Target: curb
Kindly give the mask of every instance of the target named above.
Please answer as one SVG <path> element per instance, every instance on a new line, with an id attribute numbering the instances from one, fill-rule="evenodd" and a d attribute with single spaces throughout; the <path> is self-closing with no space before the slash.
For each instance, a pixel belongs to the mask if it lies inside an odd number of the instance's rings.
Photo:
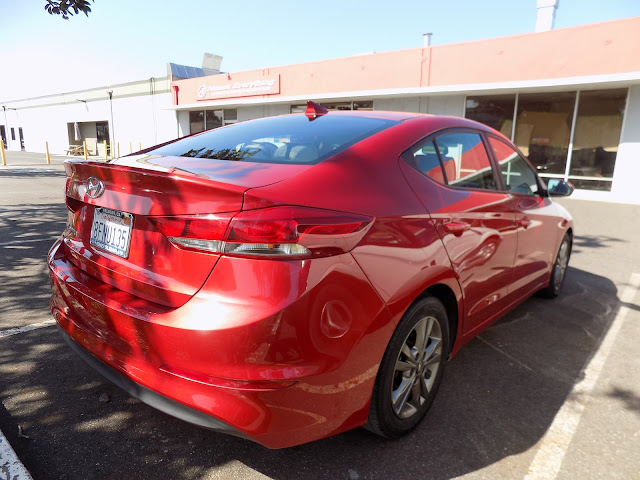
<path id="1" fill-rule="evenodd" d="M 17 480 L 33 480 L 32 476 L 24 466 L 15 453 L 13 449 L 2 432 L 0 431 L 0 479 Z"/>

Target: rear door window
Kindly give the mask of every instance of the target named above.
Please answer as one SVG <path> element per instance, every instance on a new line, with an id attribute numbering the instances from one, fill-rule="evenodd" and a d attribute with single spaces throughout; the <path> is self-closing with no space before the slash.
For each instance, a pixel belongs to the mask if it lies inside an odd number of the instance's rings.
<path id="1" fill-rule="evenodd" d="M 435 140 L 435 145 L 440 156 L 448 184 L 457 187 L 497 190 L 497 182 L 480 133 L 460 131 L 440 135 Z"/>
<path id="2" fill-rule="evenodd" d="M 535 195 L 539 189 L 536 175 L 533 170 L 522 156 L 514 149 L 504 142 L 493 137 L 489 137 L 489 142 L 496 158 L 507 189 L 511 192 L 529 195 Z"/>

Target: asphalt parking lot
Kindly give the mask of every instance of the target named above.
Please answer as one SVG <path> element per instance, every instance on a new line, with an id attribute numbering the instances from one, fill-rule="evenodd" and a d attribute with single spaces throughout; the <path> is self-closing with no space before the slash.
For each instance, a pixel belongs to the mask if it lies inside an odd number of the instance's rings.
<path id="1" fill-rule="evenodd" d="M 615 204 L 566 199 L 560 201 L 571 210 L 576 222 L 576 239 L 563 294 L 557 300 L 529 299 L 465 347 L 448 365 L 441 389 L 426 420 L 410 436 L 389 442 L 360 429 L 301 446 L 273 451 L 244 440 L 200 429 L 165 415 L 137 401 L 103 379 L 68 348 L 51 321 L 48 306 L 49 288 L 45 262 L 47 250 L 65 226 L 66 212 L 63 197 L 64 175 L 59 157 L 50 166 L 42 164 L 42 156 L 14 155 L 11 165 L 0 168 L 0 429 L 34 479 L 142 479 L 157 478 L 202 479 L 228 478 L 321 479 L 417 478 L 424 479 L 640 479 L 640 304 L 640 205 Z M 0 480 L 10 476 L 0 467 Z"/>

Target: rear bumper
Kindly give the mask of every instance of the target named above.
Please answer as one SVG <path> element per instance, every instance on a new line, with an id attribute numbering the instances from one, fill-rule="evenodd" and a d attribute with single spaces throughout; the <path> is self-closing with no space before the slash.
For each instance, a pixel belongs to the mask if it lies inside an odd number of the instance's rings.
<path id="1" fill-rule="evenodd" d="M 165 397 L 133 381 L 109 366 L 80 346 L 58 325 L 64 340 L 77 355 L 108 380 L 128 393 L 156 409 L 192 424 L 205 428 L 245 438 L 246 436 L 224 423 L 210 416 Z"/>
<path id="2" fill-rule="evenodd" d="M 251 439 L 270 448 L 281 448 L 322 438 L 365 424 L 378 366 L 394 327 L 387 309 L 350 255 L 302 261 L 279 262 L 222 257 L 201 290 L 181 308 L 171 308 L 143 300 L 90 277 L 70 263 L 61 239 L 51 250 L 48 259 L 52 288 L 51 311 L 73 349 L 99 372 L 132 395 L 169 414 L 203 427 Z"/>

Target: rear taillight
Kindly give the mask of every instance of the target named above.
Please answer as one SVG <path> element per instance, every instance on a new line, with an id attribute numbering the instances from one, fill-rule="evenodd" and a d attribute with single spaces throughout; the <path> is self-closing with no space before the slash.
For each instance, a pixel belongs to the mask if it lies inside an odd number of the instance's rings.
<path id="1" fill-rule="evenodd" d="M 184 249 L 217 253 L 222 253 L 222 242 L 230 220 L 234 214 L 220 214 L 216 215 L 181 216 L 163 217 L 149 217 L 149 220 L 167 237 L 170 242 L 179 247 Z"/>
<path id="2" fill-rule="evenodd" d="M 78 211 L 82 206 L 83 202 L 80 201 L 73 198 L 69 196 L 66 196 L 65 202 L 68 210 L 74 213 Z"/>
<path id="3" fill-rule="evenodd" d="M 67 217 L 67 224 L 65 228 L 64 235 L 69 236 L 75 237 L 79 234 L 77 233 L 79 214 L 80 216 L 80 210 L 82 206 L 82 202 L 71 197 L 66 196 L 65 202 L 67 207 L 68 212 Z"/>
<path id="4" fill-rule="evenodd" d="M 349 251 L 357 245 L 373 222 L 372 218 L 359 215 L 301 207 L 286 206 L 241 212 L 235 215 L 231 214 L 201 216 L 149 217 L 153 224 L 175 245 L 180 248 L 236 256 L 271 257 L 313 257 L 337 255 Z"/>

